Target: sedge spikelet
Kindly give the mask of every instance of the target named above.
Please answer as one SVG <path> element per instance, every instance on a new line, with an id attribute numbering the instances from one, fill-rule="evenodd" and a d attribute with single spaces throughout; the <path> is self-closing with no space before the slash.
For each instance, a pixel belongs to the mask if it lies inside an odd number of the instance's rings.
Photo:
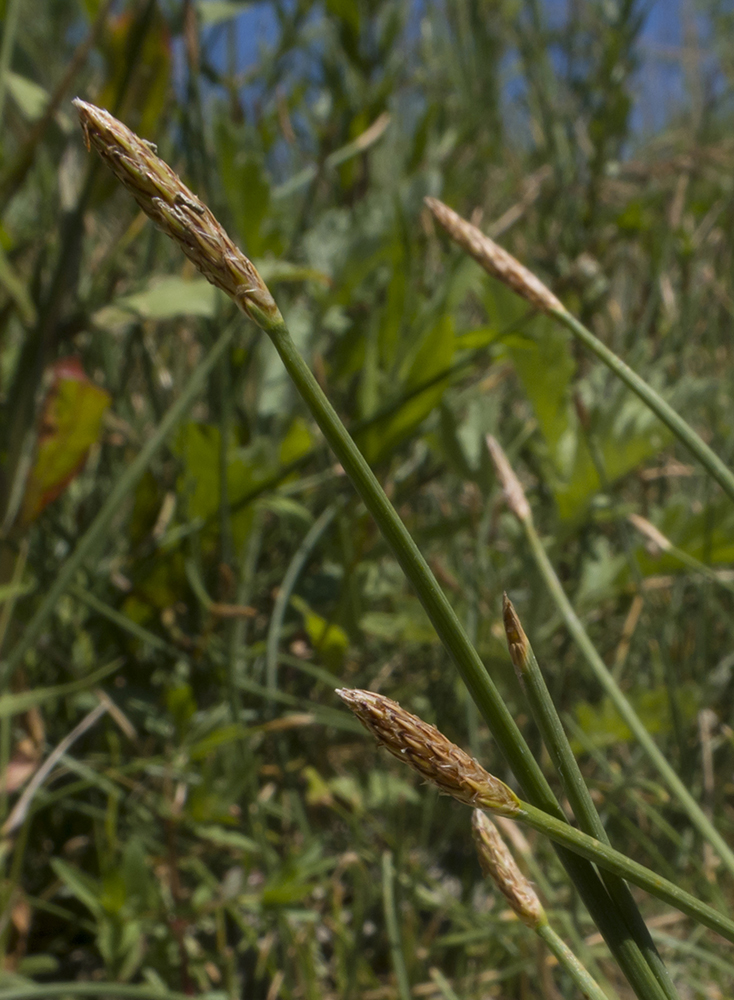
<path id="1" fill-rule="evenodd" d="M 515 258 L 478 229 L 436 198 L 425 197 L 425 204 L 439 223 L 459 246 L 467 252 L 489 273 L 507 285 L 536 308 L 544 312 L 552 310 L 565 311 L 561 303 L 544 284 Z"/>
<path id="2" fill-rule="evenodd" d="M 507 639 L 510 656 L 517 675 L 521 682 L 527 667 L 527 659 L 529 651 L 529 643 L 521 623 L 512 603 L 506 593 L 503 593 L 503 622 Z"/>
<path id="3" fill-rule="evenodd" d="M 251 319 L 266 330 L 282 324 L 282 317 L 272 296 L 253 264 L 233 242 L 211 212 L 156 153 L 154 145 L 143 140 L 106 111 L 77 98 L 73 103 L 77 109 L 88 150 L 93 146 L 117 178 L 133 196 L 141 208 L 163 232 L 179 244 L 184 253 L 210 282 L 230 296 Z"/>
<path id="4" fill-rule="evenodd" d="M 499 832 L 489 818 L 480 810 L 475 810 L 472 819 L 472 831 L 482 871 L 485 876 L 492 879 L 504 896 L 510 906 L 526 926 L 536 929 L 547 921 L 543 907 L 532 885 L 521 872 Z"/>
<path id="5" fill-rule="evenodd" d="M 514 515 L 522 522 L 531 518 L 531 510 L 522 486 L 511 466 L 500 444 L 492 434 L 486 434 L 486 443 L 503 490 L 503 495 L 508 506 Z"/>
<path id="6" fill-rule="evenodd" d="M 386 697 L 369 691 L 354 689 L 340 689 L 336 692 L 365 726 L 388 751 L 415 770 L 444 793 L 467 805 L 489 809 L 502 815 L 513 816 L 520 810 L 520 801 L 508 786 L 487 772 L 478 762 L 449 740 L 435 727 L 408 712 L 397 703 Z"/>

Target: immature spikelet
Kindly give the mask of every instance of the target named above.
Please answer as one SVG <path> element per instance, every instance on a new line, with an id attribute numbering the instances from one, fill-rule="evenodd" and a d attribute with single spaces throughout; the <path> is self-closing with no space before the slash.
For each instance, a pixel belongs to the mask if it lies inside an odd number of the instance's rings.
<path id="1" fill-rule="evenodd" d="M 519 869 L 513 857 L 495 826 L 481 810 L 475 810 L 472 819 L 472 830 L 482 870 L 485 876 L 493 880 L 521 921 L 534 930 L 545 923 L 547 919 L 543 908 L 532 886 Z"/>
<path id="2" fill-rule="evenodd" d="M 511 659 L 518 675 L 521 679 L 526 667 L 526 660 L 528 652 L 528 640 L 513 605 L 505 592 L 503 598 L 503 620 Z"/>
<path id="3" fill-rule="evenodd" d="M 369 691 L 353 689 L 340 689 L 336 692 L 381 744 L 395 756 L 417 771 L 441 791 L 470 806 L 486 808 L 503 815 L 512 816 L 519 812 L 519 800 L 509 787 L 490 774 L 475 760 L 445 737 L 438 729 L 403 709 L 399 704 L 386 697 Z"/>
<path id="4" fill-rule="evenodd" d="M 77 99 L 73 102 L 78 111 L 87 148 L 94 147 L 117 178 L 132 194 L 142 209 L 164 233 L 176 241 L 186 255 L 210 282 L 224 291 L 260 326 L 267 330 L 283 322 L 275 301 L 254 266 L 232 241 L 211 212 L 188 188 L 168 165 L 156 155 L 154 146 L 143 140 L 107 112 L 89 103 Z"/>
<path id="5" fill-rule="evenodd" d="M 486 443 L 498 477 L 502 486 L 505 500 L 510 509 L 521 522 L 531 517 L 531 511 L 523 489 L 506 456 L 498 441 L 489 433 L 486 437 Z"/>
<path id="6" fill-rule="evenodd" d="M 436 219 L 456 243 L 472 256 L 487 272 L 501 280 L 538 309 L 544 312 L 554 309 L 564 311 L 561 303 L 543 283 L 509 253 L 439 200 L 431 197 L 425 197 L 425 203 Z"/>

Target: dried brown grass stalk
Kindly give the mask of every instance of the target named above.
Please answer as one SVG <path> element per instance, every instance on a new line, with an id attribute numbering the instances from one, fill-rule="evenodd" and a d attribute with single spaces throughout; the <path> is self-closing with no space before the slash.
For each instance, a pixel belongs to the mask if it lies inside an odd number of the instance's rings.
<path id="1" fill-rule="evenodd" d="M 185 254 L 211 283 L 226 293 L 259 325 L 266 330 L 283 323 L 282 317 L 267 287 L 251 262 L 233 242 L 211 212 L 156 153 L 154 145 L 142 139 L 106 111 L 77 98 L 73 103 L 77 107 L 88 150 L 93 146 L 117 178 L 133 196 L 141 208 L 163 232 L 178 243 Z"/>
<path id="2" fill-rule="evenodd" d="M 435 218 L 457 244 L 472 256 L 486 271 L 506 284 L 533 306 L 544 312 L 552 310 L 564 311 L 562 304 L 540 280 L 511 255 L 473 225 L 464 219 L 438 199 L 427 196 L 425 203 Z"/>
<path id="3" fill-rule="evenodd" d="M 450 741 L 435 727 L 406 711 L 397 703 L 386 697 L 369 691 L 354 689 L 338 689 L 337 693 L 365 726 L 388 751 L 415 770 L 444 793 L 467 805 L 489 809 L 505 816 L 516 815 L 520 807 L 519 799 L 509 787 L 486 771 L 479 763 Z"/>

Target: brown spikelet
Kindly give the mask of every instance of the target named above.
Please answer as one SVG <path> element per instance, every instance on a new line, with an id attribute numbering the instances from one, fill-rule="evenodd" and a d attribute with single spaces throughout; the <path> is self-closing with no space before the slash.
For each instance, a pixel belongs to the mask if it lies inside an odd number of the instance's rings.
<path id="1" fill-rule="evenodd" d="M 514 472 L 500 444 L 493 435 L 489 434 L 486 437 L 486 443 L 498 477 L 502 486 L 504 498 L 511 511 L 521 521 L 531 518 L 531 511 L 521 483 Z"/>
<path id="2" fill-rule="evenodd" d="M 511 907 L 526 926 L 535 929 L 545 923 L 547 918 L 541 903 L 531 884 L 521 872 L 507 846 L 491 820 L 480 810 L 475 810 L 472 819 L 472 830 L 481 868 L 485 876 L 493 880 Z"/>
<path id="3" fill-rule="evenodd" d="M 528 650 L 528 640 L 515 609 L 506 593 L 503 593 L 503 619 L 510 655 L 517 674 L 521 678 L 525 670 Z"/>
<path id="4" fill-rule="evenodd" d="M 185 254 L 210 282 L 225 292 L 261 327 L 269 329 L 282 323 L 282 317 L 267 287 L 251 262 L 233 242 L 211 212 L 156 153 L 153 145 L 143 140 L 106 111 L 76 98 L 73 102 L 77 109 L 88 151 L 93 146 L 117 178 L 131 193 L 141 208 L 163 232 L 178 243 Z"/>
<path id="5" fill-rule="evenodd" d="M 450 741 L 435 727 L 406 711 L 397 703 L 386 697 L 369 691 L 354 689 L 340 689 L 336 692 L 377 740 L 396 757 L 410 766 L 443 792 L 470 806 L 486 808 L 506 816 L 516 815 L 520 807 L 519 800 L 509 787 L 486 771 L 479 763 Z"/>
<path id="6" fill-rule="evenodd" d="M 474 258 L 486 271 L 506 284 L 536 308 L 544 312 L 555 309 L 564 311 L 562 304 L 542 282 L 510 254 L 438 199 L 427 196 L 424 200 L 431 213 L 454 241 Z"/>

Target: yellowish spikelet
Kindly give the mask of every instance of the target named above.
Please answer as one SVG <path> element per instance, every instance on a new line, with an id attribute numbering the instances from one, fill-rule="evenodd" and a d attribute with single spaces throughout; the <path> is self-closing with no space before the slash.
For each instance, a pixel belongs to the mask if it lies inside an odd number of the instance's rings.
<path id="1" fill-rule="evenodd" d="M 336 692 L 381 744 L 399 759 L 410 766 L 444 793 L 470 806 L 487 808 L 502 815 L 513 816 L 519 811 L 519 799 L 509 787 L 486 771 L 480 764 L 460 748 L 448 740 L 438 729 L 403 709 L 399 704 L 384 696 L 369 691 L 354 689 L 340 689 Z"/>
<path id="2" fill-rule="evenodd" d="M 153 144 L 146 142 L 106 111 L 77 98 L 73 103 L 77 107 L 88 150 L 93 146 L 117 178 L 131 193 L 141 208 L 163 232 L 178 243 L 185 254 L 210 282 L 225 292 L 260 326 L 267 329 L 282 323 L 282 317 L 267 287 L 252 263 L 233 242 L 211 212 L 156 153 Z"/>

